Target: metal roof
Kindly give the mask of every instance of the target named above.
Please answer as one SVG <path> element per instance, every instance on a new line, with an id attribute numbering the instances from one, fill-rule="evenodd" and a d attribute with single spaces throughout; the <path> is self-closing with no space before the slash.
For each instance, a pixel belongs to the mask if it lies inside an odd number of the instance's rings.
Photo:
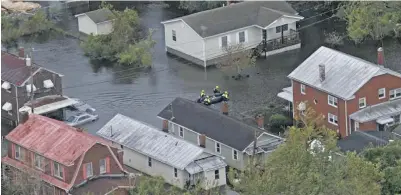
<path id="1" fill-rule="evenodd" d="M 25 60 L 14 55 L 4 52 L 2 52 L 1 61 L 1 79 L 8 82 L 18 86 L 22 85 L 23 82 L 30 78 L 30 73 L 31 71 L 29 67 L 25 65 Z M 34 64 L 32 64 L 32 65 L 33 72 L 37 72 L 36 71 L 41 68 L 39 67 Z"/>
<path id="2" fill-rule="evenodd" d="M 24 123 L 19 125 L 5 137 L 6 139 L 29 150 L 67 166 L 73 165 L 75 160 L 97 143 L 107 144 L 107 142 L 99 137 L 94 136 L 84 132 L 79 132 L 73 127 L 67 125 L 63 122 L 48 118 L 44 116 L 34 114 L 30 114 L 28 120 Z"/>
<path id="3" fill-rule="evenodd" d="M 93 22 L 97 24 L 99 23 L 108 21 L 113 20 L 113 19 L 115 16 L 113 13 L 113 12 L 106 8 L 102 9 L 100 9 L 92 11 L 85 13 L 84 14 L 88 16 Z M 76 15 L 78 16 L 82 15 L 80 14 L 81 15 Z"/>
<path id="4" fill-rule="evenodd" d="M 125 147 L 141 153 L 154 159 L 184 171 L 185 167 L 198 158 L 204 151 L 203 149 L 184 140 L 175 137 L 145 123 L 141 122 L 120 114 L 117 114 L 104 126 L 97 132 L 98 135 L 113 142 L 121 144 Z"/>
<path id="5" fill-rule="evenodd" d="M 308 85 L 343 99 L 349 99 L 364 85 L 372 78 L 384 74 L 390 74 L 401 78 L 401 74 L 396 72 L 356 57 L 322 46 L 304 61 L 293 71 L 289 74 L 289 78 Z M 321 83 L 319 76 L 319 65 L 325 65 L 325 80 Z"/>
<path id="6" fill-rule="evenodd" d="M 261 27 L 265 27 L 272 23 L 284 15 L 300 17 L 296 15 L 297 13 L 287 2 L 283 1 L 247 1 L 245 2 L 237 3 L 222 7 L 200 12 L 163 22 L 164 23 L 178 19 L 182 19 L 186 23 L 202 37 L 207 37 L 226 32 L 254 25 L 257 25 Z M 204 33 L 202 26 L 207 28 Z"/>
<path id="7" fill-rule="evenodd" d="M 211 156 L 213 157 L 204 158 L 204 159 L 197 160 L 189 164 L 185 169 L 188 173 L 193 174 L 194 174 L 205 171 L 220 169 L 221 168 L 226 167 L 227 164 L 219 157 L 215 156 Z"/>
<path id="8" fill-rule="evenodd" d="M 401 99 L 395 99 L 397 100 L 392 100 L 371 106 L 369 106 L 350 115 L 350 118 L 359 122 L 362 123 L 378 119 L 384 117 L 388 117 L 396 115 L 401 114 Z"/>

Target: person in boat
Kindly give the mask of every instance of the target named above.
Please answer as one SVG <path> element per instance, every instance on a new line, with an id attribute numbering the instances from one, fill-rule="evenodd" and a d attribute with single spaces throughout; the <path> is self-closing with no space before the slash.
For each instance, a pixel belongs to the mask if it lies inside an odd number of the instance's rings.
<path id="1" fill-rule="evenodd" d="M 208 96 L 206 96 L 205 100 L 204 98 L 204 102 L 206 105 L 210 105 L 211 103 L 210 97 Z"/>
<path id="2" fill-rule="evenodd" d="M 200 97 L 200 98 L 204 98 L 206 94 L 205 95 L 205 90 L 201 90 Z"/>
<path id="3" fill-rule="evenodd" d="M 213 91 L 215 93 L 220 93 L 220 91 L 219 86 L 216 86 Z"/>
<path id="4" fill-rule="evenodd" d="M 224 100 L 227 101 L 229 100 L 228 92 L 226 91 L 225 91 L 222 96 L 223 96 Z"/>

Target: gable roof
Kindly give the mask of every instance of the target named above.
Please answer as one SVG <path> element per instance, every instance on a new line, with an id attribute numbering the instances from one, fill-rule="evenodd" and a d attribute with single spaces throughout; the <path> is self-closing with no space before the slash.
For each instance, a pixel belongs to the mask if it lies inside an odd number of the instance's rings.
<path id="1" fill-rule="evenodd" d="M 199 147 L 188 142 L 163 132 L 156 128 L 144 123 L 120 114 L 117 114 L 104 126 L 97 132 L 98 135 L 113 142 L 118 143 L 128 148 L 143 154 L 164 163 L 179 169 L 182 170 L 192 162 L 196 160 L 204 152 L 203 148 Z"/>
<path id="2" fill-rule="evenodd" d="M 365 60 L 322 46 L 311 55 L 304 61 L 293 71 L 288 76 L 289 78 L 308 85 L 331 94 L 340 98 L 348 100 L 352 98 L 355 93 L 373 77 L 385 74 L 390 74 L 401 78 L 401 74 L 386 68 L 381 67 Z M 325 80 L 321 83 L 319 76 L 319 65 L 321 64 L 325 65 Z"/>
<path id="3" fill-rule="evenodd" d="M 109 145 L 106 141 L 98 137 L 89 134 L 85 132 L 79 132 L 73 127 L 69 126 L 63 122 L 48 118 L 44 116 L 34 114 L 30 114 L 28 120 L 24 123 L 19 125 L 5 137 L 6 139 L 22 147 L 32 151 L 66 166 L 70 166 L 74 164 L 74 161 L 84 154 L 93 146 L 98 143 L 105 145 Z"/>
<path id="4" fill-rule="evenodd" d="M 161 118 L 168 120 L 190 129 L 200 134 L 204 134 L 208 137 L 233 148 L 242 151 L 250 145 L 254 140 L 254 131 L 260 132 L 260 130 L 243 122 L 223 114 L 201 104 L 183 98 L 177 97 L 174 101 L 164 108 L 158 115 Z M 174 117 L 171 121 L 172 115 L 174 115 Z M 171 108 L 173 108 L 173 114 Z"/>
<path id="5" fill-rule="evenodd" d="M 161 23 L 165 23 L 179 19 L 183 20 L 186 23 L 198 34 L 202 37 L 207 37 L 226 32 L 237 29 L 243 28 L 248 26 L 257 25 L 264 28 L 279 18 L 286 15 L 299 17 L 294 9 L 285 1 L 247 1 L 245 2 L 237 3 L 222 7 L 200 12 L 163 22 Z M 208 29 L 204 33 L 202 29 L 202 25 Z"/>
<path id="6" fill-rule="evenodd" d="M 84 15 L 88 16 L 93 22 L 97 24 L 100 23 L 112 20 L 115 16 L 113 13 L 113 12 L 106 8 L 102 8 L 104 9 L 100 9 L 84 13 L 85 14 L 80 14 L 76 15 L 76 17 Z"/>
<path id="7" fill-rule="evenodd" d="M 397 136 L 397 135 L 387 131 L 378 131 L 372 130 L 374 131 L 365 131 L 367 132 L 359 131 L 355 131 L 351 134 L 345 138 L 341 139 L 337 142 L 337 146 L 344 152 L 350 151 L 354 151 L 358 153 L 362 152 L 365 149 L 372 145 L 374 147 L 378 147 L 387 145 L 389 142 L 389 140 L 396 140 L 401 139 L 401 136 Z"/>

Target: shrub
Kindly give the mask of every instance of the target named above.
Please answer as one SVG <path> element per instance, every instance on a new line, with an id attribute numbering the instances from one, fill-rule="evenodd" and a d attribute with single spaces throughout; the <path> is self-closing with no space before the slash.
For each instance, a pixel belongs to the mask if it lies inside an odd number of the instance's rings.
<path id="1" fill-rule="evenodd" d="M 292 120 L 289 118 L 281 114 L 274 114 L 269 119 L 269 123 L 271 128 L 272 126 L 272 131 L 278 131 L 275 133 L 281 132 L 284 130 L 281 128 L 292 125 Z"/>

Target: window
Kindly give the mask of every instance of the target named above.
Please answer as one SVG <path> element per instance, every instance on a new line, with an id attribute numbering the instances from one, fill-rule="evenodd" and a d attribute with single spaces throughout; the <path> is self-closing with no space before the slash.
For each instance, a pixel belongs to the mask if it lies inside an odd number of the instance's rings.
<path id="1" fill-rule="evenodd" d="M 228 36 L 225 36 L 221 37 L 221 44 L 220 42 L 221 46 L 222 48 L 223 46 L 223 48 L 228 46 Z"/>
<path id="2" fill-rule="evenodd" d="M 338 99 L 337 98 L 330 95 L 328 95 L 328 104 L 334 107 L 337 107 L 338 103 Z"/>
<path id="3" fill-rule="evenodd" d="M 87 119 L 91 117 L 87 116 L 83 116 L 81 117 L 80 117 L 78 121 L 82 121 Z"/>
<path id="4" fill-rule="evenodd" d="M 183 129 L 184 128 L 180 127 L 179 134 L 180 137 L 184 137 L 184 134 Z"/>
<path id="5" fill-rule="evenodd" d="M 281 31 L 281 26 L 277 26 L 276 29 L 276 33 L 280 33 Z"/>
<path id="6" fill-rule="evenodd" d="M 178 175 L 178 171 L 175 167 L 174 170 L 174 177 L 176 177 L 177 179 Z"/>
<path id="7" fill-rule="evenodd" d="M 288 29 L 288 24 L 286 24 L 282 26 L 282 31 L 287 31 Z"/>
<path id="8" fill-rule="evenodd" d="M 238 43 L 244 43 L 246 39 L 245 38 L 245 31 L 241 31 L 243 32 L 239 32 L 238 35 Z"/>
<path id="9" fill-rule="evenodd" d="M 100 173 L 101 174 L 106 173 L 106 159 L 102 159 L 99 161 Z"/>
<path id="10" fill-rule="evenodd" d="M 262 36 L 263 40 L 266 40 L 267 38 L 267 30 L 263 29 L 262 32 Z"/>
<path id="11" fill-rule="evenodd" d="M 220 145 L 221 144 L 216 142 L 215 149 L 215 150 L 217 153 L 221 153 Z"/>
<path id="12" fill-rule="evenodd" d="M 86 178 L 92 177 L 93 175 L 92 162 L 88 163 L 86 163 L 85 166 L 86 174 Z"/>
<path id="13" fill-rule="evenodd" d="M 54 176 L 61 178 L 63 178 L 63 170 L 60 164 L 56 162 L 54 162 Z"/>
<path id="14" fill-rule="evenodd" d="M 399 98 L 401 97 L 401 88 L 396 89 L 390 90 L 389 94 L 390 92 L 390 99 L 394 99 Z"/>
<path id="15" fill-rule="evenodd" d="M 363 108 L 366 107 L 366 99 L 364 96 L 363 98 L 359 98 L 359 108 Z"/>
<path id="16" fill-rule="evenodd" d="M 233 158 L 234 160 L 238 160 L 238 151 L 233 149 Z"/>
<path id="17" fill-rule="evenodd" d="M 306 94 L 306 92 L 305 85 L 303 84 L 300 85 L 301 89 L 301 94 Z"/>
<path id="18" fill-rule="evenodd" d="M 338 125 L 338 120 L 337 116 L 330 113 L 328 113 L 328 122 L 335 125 Z"/>
<path id="19" fill-rule="evenodd" d="M 286 25 L 278 26 L 276 28 L 276 33 L 281 33 L 283 31 L 287 31 L 288 29 L 288 24 L 284 24 Z"/>
<path id="20" fill-rule="evenodd" d="M 43 170 L 43 157 L 37 154 L 35 154 L 35 160 L 34 158 L 35 162 L 35 167 L 41 170 Z"/>
<path id="21" fill-rule="evenodd" d="M 148 166 L 151 167 L 152 167 L 152 160 L 149 156 L 148 158 Z"/>
<path id="22" fill-rule="evenodd" d="M 215 170 L 215 179 L 218 180 L 219 178 L 219 170 Z"/>
<path id="23" fill-rule="evenodd" d="M 172 40 L 175 41 L 176 41 L 176 31 L 174 30 L 172 30 Z"/>
<path id="24" fill-rule="evenodd" d="M 385 88 L 380 88 L 378 91 L 378 95 L 379 99 L 385 98 L 386 97 L 385 92 Z"/>
<path id="25" fill-rule="evenodd" d="M 19 160 L 21 156 L 21 150 L 20 146 L 16 145 L 15 146 L 15 159 L 18 159 Z"/>

